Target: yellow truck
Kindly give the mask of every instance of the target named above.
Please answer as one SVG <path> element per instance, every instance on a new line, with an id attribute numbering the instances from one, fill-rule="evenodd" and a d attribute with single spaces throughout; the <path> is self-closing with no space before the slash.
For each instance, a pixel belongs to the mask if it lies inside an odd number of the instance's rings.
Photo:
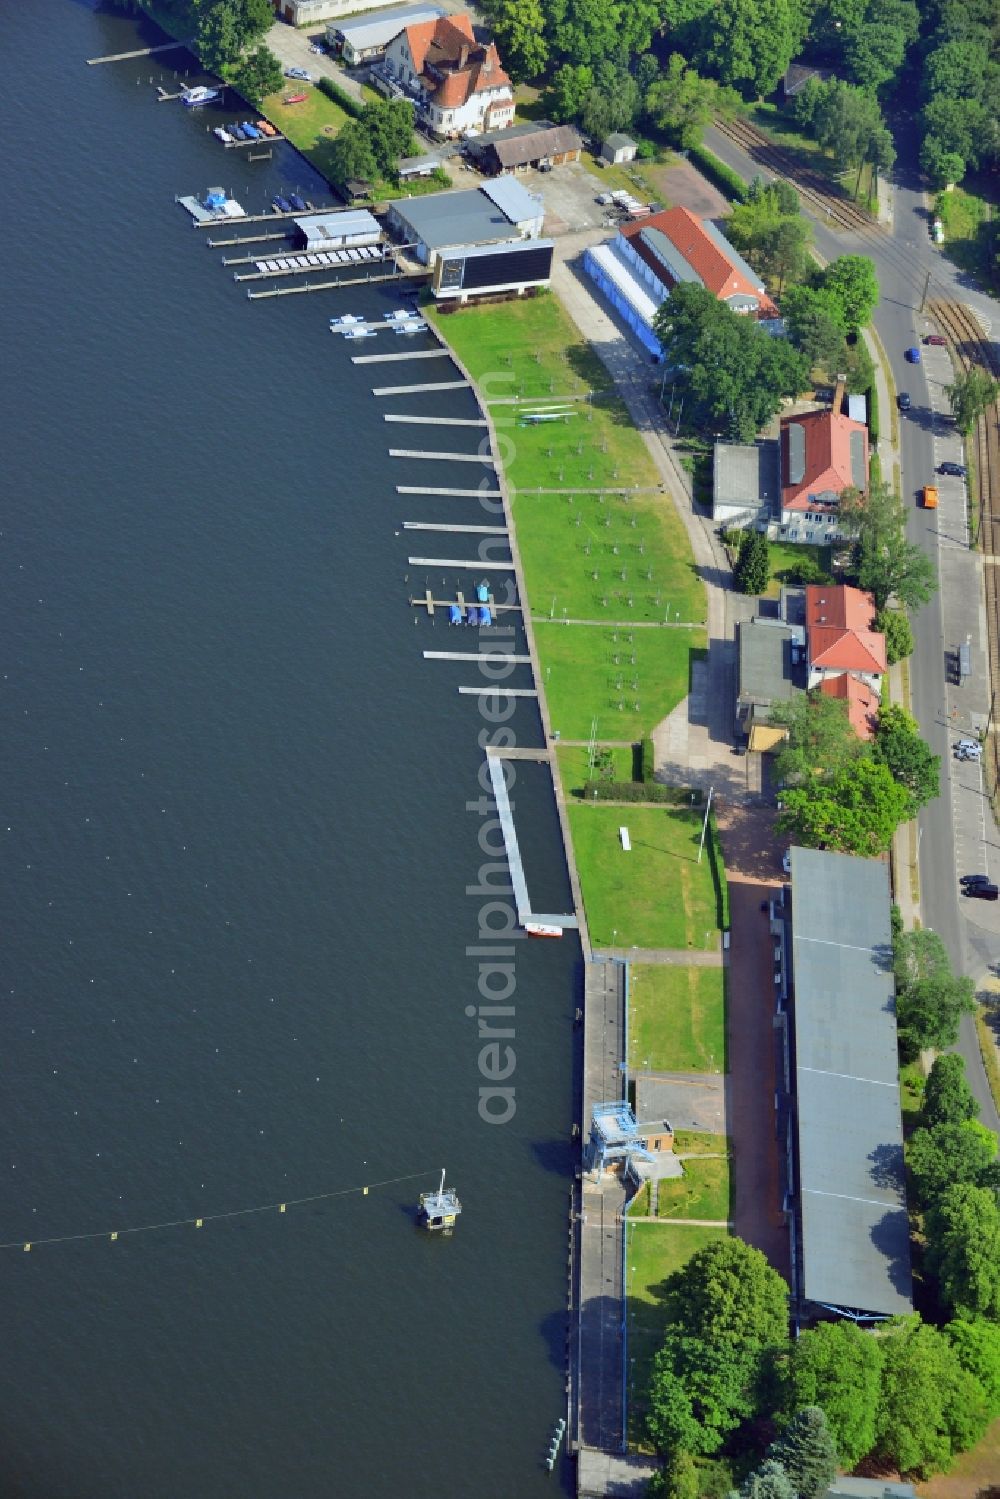
<path id="1" fill-rule="evenodd" d="M 930 485 L 926 485 L 922 491 L 922 504 L 923 508 L 929 508 L 933 509 L 938 507 L 938 490 L 936 486 Z"/>

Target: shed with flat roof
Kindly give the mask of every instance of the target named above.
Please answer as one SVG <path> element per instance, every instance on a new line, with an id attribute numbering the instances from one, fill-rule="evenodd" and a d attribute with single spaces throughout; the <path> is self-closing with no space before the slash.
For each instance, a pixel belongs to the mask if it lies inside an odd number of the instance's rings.
<path id="1" fill-rule="evenodd" d="M 780 479 L 779 446 L 777 440 L 767 439 L 751 445 L 715 443 L 713 453 L 713 521 L 724 527 L 743 527 L 755 525 L 763 529 L 778 521 L 780 514 Z"/>
<path id="2" fill-rule="evenodd" d="M 342 57 L 347 66 L 353 67 L 382 55 L 390 43 L 408 26 L 435 20 L 446 13 L 440 7 L 433 5 L 409 5 L 392 7 L 375 14 L 369 14 L 331 23 L 326 28 L 327 39 L 333 51 Z"/>
<path id="3" fill-rule="evenodd" d="M 789 1184 L 794 1220 L 793 1284 L 800 1316 L 843 1315 L 858 1319 L 877 1319 L 912 1311 L 912 1288 L 901 1118 L 888 871 L 884 862 L 794 846 L 791 851 L 791 1058 L 795 1103 L 787 1124 L 795 1175 Z"/>
<path id="4" fill-rule="evenodd" d="M 368 210 L 341 210 L 332 212 L 306 215 L 293 219 L 296 244 L 309 252 L 377 244 L 381 238 L 381 230 L 378 222 Z"/>
<path id="5" fill-rule="evenodd" d="M 518 188 L 521 195 L 501 197 L 499 201 L 481 188 L 441 192 L 420 197 L 393 200 L 390 204 L 388 218 L 391 229 L 413 248 L 417 260 L 433 268 L 441 249 L 505 243 L 518 238 L 535 238 L 541 232 L 542 200 L 515 184 L 510 185 Z"/>

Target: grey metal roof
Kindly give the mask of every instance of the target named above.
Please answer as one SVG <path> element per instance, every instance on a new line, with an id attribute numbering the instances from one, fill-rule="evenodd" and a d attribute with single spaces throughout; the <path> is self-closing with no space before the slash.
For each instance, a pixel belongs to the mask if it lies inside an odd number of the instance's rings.
<path id="1" fill-rule="evenodd" d="M 442 166 L 442 158 L 439 154 L 430 153 L 401 158 L 397 163 L 397 173 L 400 177 L 432 171 Z"/>
<path id="2" fill-rule="evenodd" d="M 409 227 L 414 237 L 435 250 L 442 247 L 503 240 L 511 238 L 512 226 L 506 215 L 487 195 L 477 189 L 451 191 L 391 201 L 390 206 Z"/>
<path id="3" fill-rule="evenodd" d="M 787 482 L 791 485 L 800 484 L 804 478 L 806 454 L 805 430 L 801 424 L 796 422 L 787 422 L 784 429 L 787 436 L 788 456 L 788 469 Z"/>
<path id="4" fill-rule="evenodd" d="M 619 132 L 613 132 L 606 137 L 603 144 L 610 147 L 615 150 L 627 147 L 635 147 L 637 143 L 629 135 Z"/>
<path id="5" fill-rule="evenodd" d="M 865 468 L 865 436 L 863 432 L 851 431 L 849 435 L 850 456 L 852 480 L 854 487 L 863 491 L 868 489 L 869 476 Z"/>
<path id="6" fill-rule="evenodd" d="M 664 265 L 673 281 L 678 283 L 683 282 L 704 285 L 703 280 L 688 262 L 680 251 L 662 231 L 654 227 L 643 227 L 640 231 L 639 237 L 655 257 Z"/>
<path id="7" fill-rule="evenodd" d="M 883 862 L 794 847 L 791 851 L 792 913 L 792 962 L 803 1295 L 810 1301 L 885 1315 L 908 1312 L 912 1304 L 908 1219 L 906 1209 L 887 869 Z"/>
<path id="8" fill-rule="evenodd" d="M 583 143 L 582 138 L 573 126 L 565 125 L 542 127 L 539 122 L 534 129 L 517 134 L 511 129 L 491 134 L 489 143 L 500 165 L 506 167 L 521 166 L 542 158 L 581 150 Z M 481 146 L 484 137 L 480 137 L 476 145 Z"/>
<path id="9" fill-rule="evenodd" d="M 310 239 L 329 239 L 339 241 L 346 235 L 353 235 L 361 233 L 381 233 L 379 223 L 369 211 L 362 210 L 344 210 L 300 216 L 294 219 L 294 225 Z"/>
<path id="10" fill-rule="evenodd" d="M 867 424 L 867 399 L 865 393 L 847 395 L 847 414 L 851 420 L 855 420 L 863 424 Z"/>
<path id="11" fill-rule="evenodd" d="M 352 45 L 357 51 L 386 46 L 403 30 L 408 26 L 436 19 L 446 14 L 440 7 L 432 5 L 412 5 L 397 7 L 354 21 L 349 20 L 335 28 L 336 34 Z"/>
<path id="12" fill-rule="evenodd" d="M 740 255 L 722 233 L 714 222 L 709 219 L 701 219 L 701 226 L 705 232 L 713 241 L 729 262 L 746 277 L 750 284 L 756 288 L 763 289 L 762 279 Z"/>
<path id="13" fill-rule="evenodd" d="M 504 213 L 511 224 L 520 224 L 530 220 L 543 218 L 544 212 L 544 202 L 541 196 L 530 192 L 521 182 L 509 177 L 502 177 L 484 182 L 481 186 L 481 190 Z"/>
<path id="14" fill-rule="evenodd" d="M 772 514 L 777 514 L 780 492 L 779 443 L 772 439 L 753 445 L 715 443 L 713 458 L 713 509 L 722 506 L 768 507 Z"/>
<path id="15" fill-rule="evenodd" d="M 739 676 L 739 696 L 742 701 L 753 701 L 763 704 L 790 700 L 795 692 L 791 664 L 791 643 L 795 630 L 781 621 L 754 617 L 752 621 L 741 621 L 738 626 Z"/>

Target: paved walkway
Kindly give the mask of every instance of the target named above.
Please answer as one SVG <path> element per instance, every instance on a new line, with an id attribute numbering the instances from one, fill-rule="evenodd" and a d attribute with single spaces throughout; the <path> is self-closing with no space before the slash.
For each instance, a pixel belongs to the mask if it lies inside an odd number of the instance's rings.
<path id="1" fill-rule="evenodd" d="M 605 952 L 600 954 L 595 951 L 595 956 L 614 957 L 626 957 L 629 963 L 716 967 L 723 964 L 721 944 L 717 949 L 710 951 L 684 949 L 680 950 L 648 949 L 633 947 L 626 949 L 618 949 L 614 954 Z M 620 805 L 615 803 L 602 802 L 602 805 Z M 636 805 L 633 803 L 622 803 L 621 805 Z"/>

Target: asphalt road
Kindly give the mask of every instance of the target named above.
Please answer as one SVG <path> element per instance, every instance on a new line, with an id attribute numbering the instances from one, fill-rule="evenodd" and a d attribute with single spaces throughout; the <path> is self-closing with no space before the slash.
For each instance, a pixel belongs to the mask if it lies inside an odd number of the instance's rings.
<path id="1" fill-rule="evenodd" d="M 827 260 L 843 254 L 866 254 L 874 261 L 882 294 L 873 322 L 886 351 L 897 390 L 909 390 L 913 411 L 900 419 L 902 494 L 909 507 L 909 537 L 935 557 L 941 582 L 939 592 L 912 617 L 917 648 L 911 660 L 912 707 L 925 738 L 942 758 L 941 795 L 920 813 L 918 842 L 922 920 L 942 936 L 957 970 L 971 975 L 979 983 L 1000 959 L 1000 906 L 959 901 L 958 874 L 1000 869 L 1000 840 L 984 797 L 978 767 L 958 767 L 950 751 L 958 732 L 985 721 L 988 704 L 981 559 L 963 544 L 964 484 L 953 479 L 940 478 L 941 509 L 926 513 L 913 502 L 916 490 L 934 479 L 935 466 L 945 458 L 961 459 L 958 439 L 935 413 L 948 409 L 941 388 L 951 376 L 950 362 L 942 349 L 923 350 L 920 365 L 907 364 L 904 352 L 934 326 L 919 310 L 928 272 L 932 278 L 928 298 L 953 298 L 976 310 L 985 328 L 1000 329 L 1000 304 L 981 292 L 936 249 L 930 238 L 928 213 L 916 163 L 917 138 L 909 122 L 893 122 L 899 156 L 892 178 L 893 222 L 889 231 L 837 232 L 812 213 L 816 249 Z M 985 1124 L 1000 1132 L 1000 1120 L 989 1090 L 972 1018 L 964 1018 L 958 1045 Z M 969 636 L 973 643 L 974 673 L 965 688 L 950 688 L 946 682 L 946 654 Z M 760 170 L 740 148 L 712 128 L 705 144 L 746 179 Z M 883 411 L 880 426 L 888 434 L 890 415 Z"/>

